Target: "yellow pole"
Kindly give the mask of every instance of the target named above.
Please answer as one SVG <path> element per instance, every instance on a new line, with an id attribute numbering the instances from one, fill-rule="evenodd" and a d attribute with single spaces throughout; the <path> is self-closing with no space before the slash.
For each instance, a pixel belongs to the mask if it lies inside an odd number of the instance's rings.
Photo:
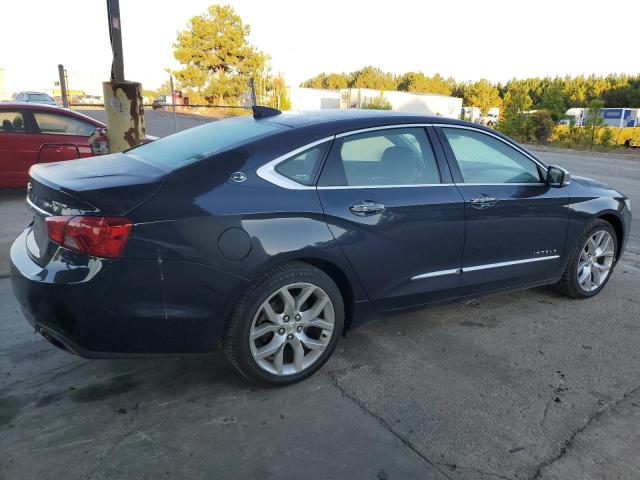
<path id="1" fill-rule="evenodd" d="M 141 83 L 123 81 L 121 82 L 103 82 L 104 102 L 107 118 L 109 146 L 110 153 L 120 152 L 143 143 L 145 136 L 143 101 Z"/>

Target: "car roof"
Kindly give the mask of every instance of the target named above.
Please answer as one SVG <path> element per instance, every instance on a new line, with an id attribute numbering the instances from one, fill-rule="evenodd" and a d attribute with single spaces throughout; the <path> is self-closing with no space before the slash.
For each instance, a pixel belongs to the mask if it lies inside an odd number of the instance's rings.
<path id="1" fill-rule="evenodd" d="M 444 117 L 404 112 L 358 109 L 325 109 L 323 110 L 292 112 L 285 112 L 257 120 L 285 126 L 295 129 L 302 129 L 313 126 L 322 130 L 328 134 L 387 125 L 433 123 L 463 125 L 472 126 L 476 128 L 485 128 L 480 125 L 459 120 Z"/>
<path id="2" fill-rule="evenodd" d="M 0 102 L 0 110 L 7 109 L 34 110 L 45 111 L 70 114 L 72 116 L 80 117 L 97 126 L 106 127 L 105 124 L 78 111 L 65 108 L 57 105 L 23 102 Z"/>

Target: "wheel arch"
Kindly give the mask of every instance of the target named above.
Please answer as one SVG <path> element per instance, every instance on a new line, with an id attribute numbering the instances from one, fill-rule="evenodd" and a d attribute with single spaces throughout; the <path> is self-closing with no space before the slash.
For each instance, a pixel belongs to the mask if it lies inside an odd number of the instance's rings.
<path id="1" fill-rule="evenodd" d="M 614 213 L 609 212 L 600 214 L 597 218 L 601 219 L 611 224 L 616 233 L 617 241 L 617 248 L 619 253 L 618 257 L 622 251 L 623 246 L 624 242 L 624 224 L 622 220 Z M 617 263 L 619 258 L 615 258 Z"/>
<path id="2" fill-rule="evenodd" d="M 354 310 L 355 300 L 352 282 L 344 271 L 336 264 L 326 260 L 318 258 L 307 257 L 296 259 L 301 262 L 309 264 L 322 271 L 330 277 L 338 287 L 343 297 L 343 302 L 345 309 L 345 314 L 343 335 L 350 329 L 354 315 Z"/>

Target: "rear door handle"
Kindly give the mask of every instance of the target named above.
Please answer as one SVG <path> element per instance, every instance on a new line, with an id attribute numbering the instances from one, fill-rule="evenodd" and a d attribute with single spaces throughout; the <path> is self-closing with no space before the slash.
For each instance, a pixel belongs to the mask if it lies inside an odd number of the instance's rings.
<path id="1" fill-rule="evenodd" d="M 497 199 L 486 194 L 482 194 L 480 197 L 472 198 L 470 201 L 471 206 L 475 208 L 482 209 L 490 207 L 497 203 Z"/>
<path id="2" fill-rule="evenodd" d="M 373 201 L 366 200 L 368 201 L 360 201 L 350 206 L 349 209 L 354 215 L 361 216 L 365 216 L 379 214 L 383 212 L 387 206 L 382 203 Z"/>

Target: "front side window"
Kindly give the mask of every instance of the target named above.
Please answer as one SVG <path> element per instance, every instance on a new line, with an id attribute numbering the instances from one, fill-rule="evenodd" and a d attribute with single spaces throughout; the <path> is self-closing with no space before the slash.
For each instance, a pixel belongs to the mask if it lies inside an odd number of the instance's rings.
<path id="1" fill-rule="evenodd" d="M 0 111 L 0 133 L 25 133 L 25 124 L 24 119 L 22 113 L 18 112 L 6 111 Z"/>
<path id="2" fill-rule="evenodd" d="M 311 148 L 288 159 L 278 164 L 275 168 L 276 172 L 291 180 L 304 185 L 311 185 L 314 181 L 317 172 L 321 162 L 323 154 L 326 148 L 326 144 Z"/>
<path id="3" fill-rule="evenodd" d="M 441 128 L 455 156 L 465 183 L 541 183 L 540 172 L 536 164 L 529 158 L 504 142 L 490 135 L 468 129 L 450 128 Z"/>
<path id="4" fill-rule="evenodd" d="M 440 176 L 433 151 L 424 128 L 415 128 L 396 128 L 364 133 L 345 137 L 338 145 L 337 157 L 344 170 L 347 185 L 352 186 L 418 185 L 440 183 Z"/>
<path id="5" fill-rule="evenodd" d="M 36 112 L 34 115 L 35 119 L 41 133 L 50 134 L 85 136 L 90 136 L 96 128 L 95 126 L 87 122 L 63 115 Z"/>

